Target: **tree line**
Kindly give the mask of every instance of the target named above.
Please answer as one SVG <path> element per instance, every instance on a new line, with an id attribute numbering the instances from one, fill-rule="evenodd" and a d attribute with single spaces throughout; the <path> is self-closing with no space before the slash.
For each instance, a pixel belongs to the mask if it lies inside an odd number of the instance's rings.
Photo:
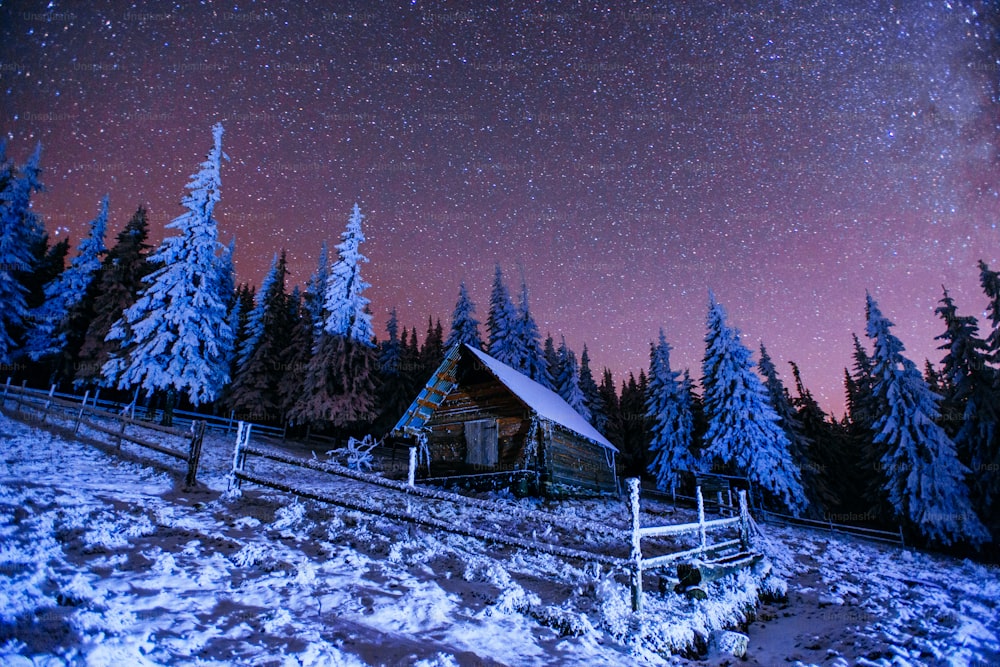
<path id="1" fill-rule="evenodd" d="M 852 366 L 843 372 L 847 410 L 840 419 L 821 410 L 792 361 L 790 390 L 763 343 L 756 362 L 720 303 L 710 293 L 699 390 L 689 371 L 672 368 L 666 333 L 650 344 L 650 366 L 617 385 L 607 367 L 595 378 L 586 345 L 579 358 L 562 337 L 542 337 L 530 309 L 528 288 L 523 278 L 515 301 L 499 265 L 491 289 L 485 340 L 465 284 L 461 283 L 447 336 L 441 321 L 429 317 L 421 340 L 415 327 L 401 327 L 393 309 L 383 337 L 376 336 L 362 272 L 363 214 L 355 203 L 333 255 L 324 243 L 316 268 L 303 288 L 289 286 L 285 252 L 276 254 L 259 288 L 234 282 L 233 245 L 220 243 L 213 209 L 221 196 L 222 125 L 214 126 L 212 150 L 186 187 L 183 213 L 165 226 L 172 231 L 155 250 L 148 242 L 148 212 L 140 206 L 109 248 L 105 244 L 109 202 L 105 195 L 72 259 L 67 239 L 52 244 L 30 202 L 41 191 L 40 144 L 22 167 L 15 167 L 0 143 L 0 366 L 6 375 L 78 389 L 102 389 L 169 415 L 176 405 L 235 414 L 245 420 L 341 434 L 388 433 L 453 345 L 471 344 L 557 393 L 618 447 L 623 474 L 648 476 L 664 491 L 690 484 L 689 472 L 713 472 L 748 477 L 765 505 L 798 515 L 876 526 L 903 525 L 910 535 L 929 544 L 980 547 L 1000 534 L 996 508 L 1000 478 L 1000 274 L 979 262 L 980 283 L 989 301 L 987 334 L 981 335 L 976 317 L 961 315 L 946 289 L 936 311 L 942 322 L 941 361 L 918 370 L 870 293 L 865 304 L 867 348 L 855 335 Z"/>

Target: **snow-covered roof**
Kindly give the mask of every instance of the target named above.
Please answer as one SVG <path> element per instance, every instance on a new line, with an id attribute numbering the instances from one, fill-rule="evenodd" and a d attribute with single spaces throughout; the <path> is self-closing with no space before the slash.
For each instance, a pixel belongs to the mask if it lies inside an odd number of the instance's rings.
<path id="1" fill-rule="evenodd" d="M 603 436 L 581 415 L 572 408 L 562 397 L 509 366 L 473 347 L 465 345 L 465 350 L 472 352 L 481 363 L 505 386 L 533 411 L 541 417 L 617 453 L 618 449 Z"/>

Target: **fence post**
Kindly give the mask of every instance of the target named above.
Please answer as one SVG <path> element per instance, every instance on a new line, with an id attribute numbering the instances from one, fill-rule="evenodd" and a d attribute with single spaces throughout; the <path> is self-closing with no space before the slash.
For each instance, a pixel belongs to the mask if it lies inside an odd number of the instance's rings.
<path id="1" fill-rule="evenodd" d="M 738 496 L 740 519 L 740 534 L 741 550 L 745 552 L 749 550 L 750 546 L 750 517 L 746 491 L 744 490 L 738 490 Z"/>
<path id="2" fill-rule="evenodd" d="M 51 404 L 56 388 L 56 384 L 52 384 L 51 386 L 42 412 L 41 423 L 45 423 Z"/>
<path id="3" fill-rule="evenodd" d="M 408 486 L 413 487 L 415 486 L 415 476 L 417 464 L 417 450 L 416 446 L 410 446 L 409 449 L 408 478 Z"/>
<path id="4" fill-rule="evenodd" d="M 128 421 L 128 405 L 123 409 L 119 418 L 121 419 L 119 434 L 117 441 L 117 450 L 121 451 L 123 435 L 125 431 Z"/>
<path id="5" fill-rule="evenodd" d="M 197 467 L 200 459 L 206 425 L 206 421 L 202 420 L 192 422 L 192 429 L 193 433 L 189 451 L 187 474 L 185 480 L 185 487 L 193 487 L 196 482 Z"/>
<path id="6" fill-rule="evenodd" d="M 900 523 L 899 527 L 900 543 L 905 549 L 906 545 L 902 525 Z"/>
<path id="7" fill-rule="evenodd" d="M 3 395 L 3 407 L 5 407 L 12 378 L 8 375 L 5 385 Z"/>
<path id="8" fill-rule="evenodd" d="M 80 410 L 77 417 L 74 429 L 74 434 L 77 434 L 79 430 L 83 414 L 90 394 L 89 388 L 85 393 L 81 406 Z"/>
<path id="9" fill-rule="evenodd" d="M 642 601 L 642 563 L 639 506 L 639 490 L 640 480 L 636 478 L 628 478 L 626 482 L 629 495 L 629 508 L 631 519 L 631 547 L 630 558 L 632 562 L 631 581 L 631 599 L 632 611 L 636 613 L 641 611 Z"/>
<path id="10" fill-rule="evenodd" d="M 707 538 L 705 524 L 705 513 L 703 495 L 700 485 L 696 489 L 698 512 L 698 517 L 700 540 L 701 555 L 703 558 L 707 547 Z"/>
<path id="11" fill-rule="evenodd" d="M 239 420 L 237 428 L 237 433 L 231 477 L 229 483 L 229 490 L 232 491 L 234 486 L 237 490 L 241 489 L 242 481 L 236 475 L 237 472 L 242 471 L 245 463 L 246 455 L 244 448 L 249 442 L 250 431 L 252 425 Z"/>
<path id="12" fill-rule="evenodd" d="M 26 393 L 26 380 L 22 380 L 17 402 L 15 407 L 15 411 L 22 412 L 22 407 L 23 399 Z"/>

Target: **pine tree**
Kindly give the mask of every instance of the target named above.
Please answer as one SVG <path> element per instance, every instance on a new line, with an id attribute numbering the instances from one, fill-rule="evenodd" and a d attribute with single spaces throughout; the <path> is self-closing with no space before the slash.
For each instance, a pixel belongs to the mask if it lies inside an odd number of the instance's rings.
<path id="1" fill-rule="evenodd" d="M 725 311 L 711 294 L 707 321 L 706 350 L 703 365 L 704 404 L 708 425 L 706 455 L 748 477 L 758 489 L 796 514 L 803 509 L 805 502 L 799 471 L 790 456 L 788 439 L 779 425 L 779 418 L 770 403 L 765 387 L 754 373 L 750 351 L 741 343 L 738 330 L 727 325 Z"/>
<path id="2" fill-rule="evenodd" d="M 953 301 L 946 289 L 936 312 L 945 322 L 946 331 L 935 338 L 944 342 L 939 348 L 947 352 L 942 361 L 941 384 L 944 389 L 942 405 L 942 418 L 945 429 L 953 438 L 959 460 L 973 471 L 972 482 L 973 497 L 979 516 L 985 519 L 992 515 L 991 509 L 1000 494 L 1000 476 L 983 472 L 1000 469 L 1000 425 L 1000 396 L 997 391 L 997 372 L 987 365 L 987 343 L 978 337 L 978 323 L 973 316 L 959 316 Z"/>
<path id="3" fill-rule="evenodd" d="M 30 200 L 33 193 L 42 191 L 39 166 L 41 143 L 17 175 L 7 161 L 5 152 L 0 154 L 0 180 L 4 185 L 0 195 L 0 305 L 0 365 L 12 364 L 16 352 L 20 347 L 25 322 L 29 315 L 28 291 L 24 279 L 34 271 L 36 262 L 33 250 L 40 242 L 43 249 L 46 245 L 38 217 L 30 207 Z"/>
<path id="4" fill-rule="evenodd" d="M 78 386 L 91 386 L 102 383 L 101 369 L 113 353 L 119 350 L 119 341 L 106 339 L 114 323 L 120 319 L 124 311 L 134 303 L 144 280 L 155 266 L 146 259 L 151 246 L 147 244 L 148 226 L 146 209 L 140 206 L 121 232 L 117 236 L 115 245 L 106 254 L 97 277 L 92 283 L 94 293 L 93 312 L 80 348 L 74 384 Z"/>
<path id="5" fill-rule="evenodd" d="M 325 320 L 324 307 L 324 299 L 327 286 L 329 282 L 329 272 L 330 268 L 327 242 L 322 243 L 317 269 L 308 280 L 304 300 L 304 306 L 317 332 L 321 329 Z"/>
<path id="6" fill-rule="evenodd" d="M 487 322 L 489 331 L 489 355 L 501 362 L 516 369 L 520 369 L 522 355 L 518 334 L 518 320 L 517 313 L 504 282 L 500 266 L 496 265 L 495 276 L 490 299 L 490 308 Z"/>
<path id="7" fill-rule="evenodd" d="M 376 417 L 376 389 L 378 357 L 367 299 L 362 294 L 370 285 L 361 278 L 360 265 L 368 261 L 359 249 L 365 238 L 361 228 L 363 217 L 356 203 L 337 247 L 338 259 L 330 270 L 324 305 L 325 320 L 314 340 L 313 352 L 304 374 L 301 396 L 289 412 L 292 423 L 312 423 L 350 431 L 369 423 Z"/>
<path id="8" fill-rule="evenodd" d="M 844 440 L 846 434 L 836 424 L 831 422 L 811 393 L 804 385 L 798 366 L 790 361 L 797 393 L 792 403 L 804 437 L 808 444 L 801 468 L 804 486 L 814 508 L 825 508 L 828 518 L 832 512 L 843 508 L 844 499 L 858 497 L 862 490 L 856 483 L 861 477 L 858 459 L 847 455 Z"/>
<path id="9" fill-rule="evenodd" d="M 680 380 L 681 373 L 671 369 L 669 353 L 671 349 L 661 328 L 658 343 L 651 346 L 648 392 L 646 398 L 646 414 L 650 427 L 650 452 L 653 459 L 648 468 L 654 478 L 658 489 L 673 492 L 681 481 L 680 473 L 684 471 L 692 472 L 697 469 L 697 462 L 691 450 L 694 426 L 689 393 Z"/>
<path id="10" fill-rule="evenodd" d="M 542 348 L 539 330 L 530 311 L 528 289 L 525 283 L 522 279 L 522 288 L 515 329 L 515 336 L 519 341 L 517 345 L 521 355 L 519 365 L 514 367 L 545 388 L 553 389 L 553 379 L 549 373 L 548 368 Z"/>
<path id="11" fill-rule="evenodd" d="M 619 396 L 616 390 L 611 371 L 607 368 L 603 368 L 602 381 L 598 389 L 602 407 L 602 413 L 605 417 L 602 427 L 597 427 L 600 433 L 606 437 L 620 452 L 624 452 L 624 427 Z"/>
<path id="12" fill-rule="evenodd" d="M 548 371 L 550 376 L 555 380 L 559 376 L 560 357 L 555 345 L 553 336 L 548 334 L 543 344 L 543 354 Z"/>
<path id="13" fill-rule="evenodd" d="M 397 312 L 393 309 L 386 325 L 387 338 L 380 344 L 379 363 L 379 416 L 376 422 L 376 433 L 385 433 L 394 426 L 414 398 L 409 381 L 404 371 L 405 343 L 400 339 Z"/>
<path id="14" fill-rule="evenodd" d="M 649 427 L 646 417 L 646 399 L 647 379 L 644 371 L 640 371 L 638 380 L 631 372 L 627 381 L 623 381 L 619 402 L 622 433 L 621 459 L 629 476 L 641 476 L 649 467 Z"/>
<path id="15" fill-rule="evenodd" d="M 806 493 L 807 508 L 813 516 L 820 516 L 824 507 L 818 493 L 817 470 L 809 455 L 816 445 L 805 433 L 802 423 L 793 404 L 790 394 L 779 377 L 777 370 L 763 343 L 760 344 L 760 357 L 757 368 L 763 379 L 770 403 L 779 419 L 779 423 L 789 443 L 789 453 L 793 462 L 800 470 L 802 486 Z"/>
<path id="16" fill-rule="evenodd" d="M 885 455 L 881 461 L 889 500 L 897 516 L 907 521 L 929 540 L 946 545 L 956 542 L 966 542 L 976 545 L 988 540 L 988 534 L 973 511 L 963 477 L 969 470 L 958 460 L 954 444 L 937 422 L 939 398 L 930 391 L 915 364 L 903 355 L 904 345 L 890 330 L 893 325 L 880 311 L 870 293 L 867 297 L 867 335 L 874 343 L 873 364 L 874 389 L 880 406 L 885 406 L 876 415 L 874 426 L 876 442 L 885 448 Z"/>
<path id="17" fill-rule="evenodd" d="M 584 345 L 580 360 L 579 385 L 584 397 L 584 403 L 590 415 L 590 422 L 600 431 L 606 417 L 602 414 L 602 407 L 597 384 L 594 379 L 590 365 L 590 359 L 587 344 Z"/>
<path id="18" fill-rule="evenodd" d="M 992 324 L 992 330 L 986 340 L 986 348 L 988 359 L 995 366 L 1000 365 L 1000 272 L 990 270 L 987 264 L 981 260 L 977 263 L 980 270 L 980 281 L 983 291 L 990 301 L 985 314 Z"/>
<path id="19" fill-rule="evenodd" d="M 484 349 L 484 344 L 479 331 L 479 322 L 475 317 L 476 307 L 469 297 L 464 281 L 460 285 L 459 296 L 453 313 L 450 333 L 444 347 L 449 350 L 456 346 L 467 344 L 479 350 Z"/>
<path id="20" fill-rule="evenodd" d="M 579 386 L 579 372 L 575 355 L 568 347 L 564 338 L 562 338 L 558 353 L 559 360 L 555 379 L 556 391 L 572 408 L 587 420 L 590 421 L 591 416 L 586 406 L 584 397 Z"/>
<path id="21" fill-rule="evenodd" d="M 214 145 L 199 173 L 193 176 L 182 204 L 189 210 L 166 226 L 178 231 L 178 235 L 165 238 L 151 258 L 162 266 L 149 276 L 147 285 L 110 331 L 109 338 L 122 341 L 122 349 L 111 357 L 101 370 L 107 379 L 122 389 L 138 386 L 148 393 L 164 390 L 186 394 L 193 405 L 214 401 L 229 378 L 228 355 L 234 336 L 226 317 L 231 294 L 224 290 L 232 277 L 222 275 L 224 248 L 217 239 L 217 225 L 212 213 L 220 195 L 220 168 L 223 157 L 221 123 L 213 127 Z"/>
<path id="22" fill-rule="evenodd" d="M 369 261 L 358 249 L 365 240 L 361 227 L 363 218 L 359 206 L 355 203 L 345 231 L 341 236 L 341 243 L 337 245 L 338 259 L 331 268 L 325 295 L 325 316 L 324 329 L 326 333 L 336 336 L 341 336 L 369 347 L 374 347 L 375 336 L 368 307 L 370 300 L 362 295 L 370 285 L 361 278 L 361 265 Z"/>
<path id="23" fill-rule="evenodd" d="M 284 370 L 279 362 L 283 353 L 289 346 L 292 336 L 292 324 L 286 288 L 287 266 L 286 252 L 282 250 L 280 256 L 276 255 L 258 293 L 256 302 L 247 319 L 247 336 L 237 353 L 237 372 L 234 378 L 228 402 L 231 408 L 242 415 L 244 420 L 276 422 L 281 424 L 283 401 L 278 387 Z"/>
<path id="24" fill-rule="evenodd" d="M 31 313 L 31 326 L 28 331 L 26 350 L 29 357 L 36 362 L 47 357 L 55 357 L 63 353 L 67 346 L 67 339 L 71 335 L 70 314 L 80 308 L 88 294 L 88 290 L 102 266 L 102 257 L 106 252 L 104 240 L 108 214 L 108 195 L 104 196 L 100 203 L 97 217 L 89 223 L 90 233 L 80 244 L 78 251 L 67 269 L 60 274 L 58 278 L 45 286 L 45 302 Z M 88 322 L 76 322 L 77 326 L 84 325 Z"/>
<path id="25" fill-rule="evenodd" d="M 420 352 L 420 358 L 421 374 L 425 379 L 433 373 L 440 365 L 444 358 L 443 329 L 439 319 L 435 325 L 431 317 L 428 317 L 428 326 L 423 347 Z"/>

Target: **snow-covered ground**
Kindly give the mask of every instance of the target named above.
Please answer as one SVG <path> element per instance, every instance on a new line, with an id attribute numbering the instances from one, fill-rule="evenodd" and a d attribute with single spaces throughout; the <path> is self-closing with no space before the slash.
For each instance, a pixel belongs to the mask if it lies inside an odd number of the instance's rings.
<path id="1" fill-rule="evenodd" d="M 246 485 L 240 497 L 225 494 L 233 437 L 207 436 L 199 477 L 207 487 L 191 493 L 181 490 L 182 466 L 156 454 L 116 456 L 109 448 L 68 440 L 0 414 L 0 664 L 492 665 L 618 665 L 694 663 L 709 631 L 721 627 L 749 628 L 748 664 L 977 664 L 1000 665 L 1000 575 L 994 568 L 786 528 L 766 528 L 775 570 L 788 580 L 788 601 L 756 604 L 762 588 L 781 589 L 780 579 L 745 573 L 713 586 L 706 601 L 648 591 L 643 616 L 633 619 L 624 572 L 495 545 L 294 498 L 283 493 Z M 510 501 L 532 508 L 624 528 L 628 517 L 619 501 Z M 394 491 L 301 470 L 301 481 L 388 503 Z M 689 521 L 687 513 L 661 508 L 646 518 L 656 523 Z M 300 468 L 262 466 L 254 469 L 299 476 Z M 406 498 L 413 513 L 423 510 L 421 498 Z M 592 549 L 603 549 L 609 537 L 594 535 Z"/>

